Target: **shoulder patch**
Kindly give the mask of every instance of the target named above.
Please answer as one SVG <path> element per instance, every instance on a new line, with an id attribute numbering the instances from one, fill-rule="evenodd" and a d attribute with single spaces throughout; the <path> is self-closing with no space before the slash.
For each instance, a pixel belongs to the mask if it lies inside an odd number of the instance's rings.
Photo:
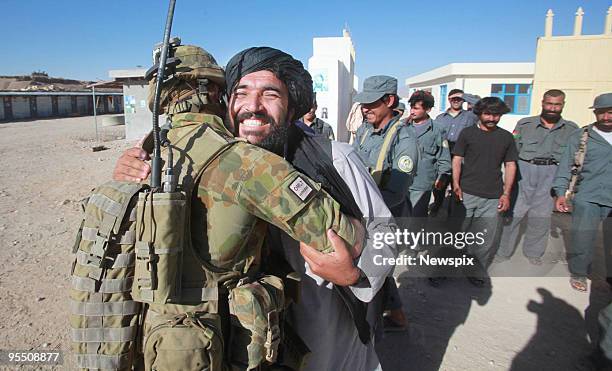
<path id="1" fill-rule="evenodd" d="M 305 180 L 298 176 L 290 185 L 289 187 L 291 190 L 300 200 L 305 201 L 311 193 L 312 193 L 313 189 Z"/>
<path id="2" fill-rule="evenodd" d="M 413 160 L 410 156 L 404 155 L 399 158 L 398 163 L 398 167 L 402 172 L 409 173 L 413 170 L 414 164 Z"/>
<path id="3" fill-rule="evenodd" d="M 521 136 L 519 130 L 515 129 L 512 133 L 513 136 L 515 140 L 520 139 Z"/>

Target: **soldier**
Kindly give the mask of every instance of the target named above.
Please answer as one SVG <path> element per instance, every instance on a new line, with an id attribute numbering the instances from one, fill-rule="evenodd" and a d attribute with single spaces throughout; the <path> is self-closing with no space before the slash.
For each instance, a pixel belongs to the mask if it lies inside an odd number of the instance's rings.
<path id="1" fill-rule="evenodd" d="M 410 116 L 407 125 L 413 127 L 416 133 L 420 152 L 420 156 L 415 177 L 413 182 L 409 189 L 410 193 L 411 217 L 427 218 L 428 207 L 432 189 L 441 190 L 450 176 L 451 169 L 449 148 L 442 129 L 428 115 L 434 105 L 434 98 L 430 93 L 423 91 L 415 91 L 409 99 L 410 107 Z"/>
<path id="2" fill-rule="evenodd" d="M 321 119 L 316 116 L 317 104 L 316 97 L 316 93 L 313 93 L 313 105 L 309 111 L 303 116 L 303 122 L 313 130 L 317 134 L 323 135 L 331 140 L 335 140 L 335 136 L 332 127 L 328 123 Z"/>
<path id="3" fill-rule="evenodd" d="M 587 283 L 587 276 L 590 272 L 596 237 L 599 223 L 603 221 L 603 231 L 607 280 L 611 282 L 612 263 L 610 253 L 612 246 L 612 107 L 612 93 L 606 93 L 596 97 L 592 106 L 597 122 L 577 130 L 570 135 L 568 144 L 561 158 L 557 172 L 553 182 L 553 188 L 556 195 L 556 209 L 561 212 L 572 212 L 571 240 L 567 250 L 571 287 L 578 291 L 586 292 L 588 288 Z"/>
<path id="4" fill-rule="evenodd" d="M 354 100 L 361 104 L 362 113 L 366 121 L 357 131 L 353 145 L 369 168 L 374 179 L 378 185 L 387 206 L 396 218 L 407 216 L 409 208 L 408 199 L 408 190 L 412 183 L 416 170 L 418 155 L 418 146 L 416 137 L 412 130 L 399 120 L 400 115 L 394 111 L 400 101 L 397 95 L 397 79 L 389 76 L 372 76 L 365 79 L 362 92 L 357 95 Z M 388 311 L 385 321 L 385 330 L 403 330 L 406 324 L 406 320 L 395 281 L 389 277 L 384 285 L 386 300 L 384 309 Z M 400 223 L 406 228 L 406 220 Z"/>
<path id="5" fill-rule="evenodd" d="M 379 250 L 372 249 L 369 241 L 355 267 L 353 263 L 353 257 L 338 248 L 338 253 L 320 254 L 311 247 L 301 246 L 299 254 L 296 241 L 272 229 L 267 236 L 269 245 L 274 249 L 282 246 L 282 253 L 291 265 L 302 276 L 300 302 L 290 307 L 292 322 L 296 331 L 313 353 L 309 359 L 307 369 L 344 369 L 365 370 L 374 369 L 378 364 L 372 341 L 365 345 L 361 342 L 351 318 L 337 292 L 324 286 L 324 280 L 348 287 L 361 302 L 370 302 L 381 286 L 391 267 L 376 267 L 370 263 L 373 253 L 389 256 L 397 256 L 392 246 Z M 311 129 L 298 121 L 292 122 L 289 113 L 309 103 L 300 101 L 312 88 L 304 77 L 307 73 L 300 63 L 287 54 L 272 48 L 261 47 L 246 49 L 232 58 L 227 66 L 227 86 L 236 88 L 229 90 L 231 128 L 235 128 L 240 135 L 248 135 L 256 145 L 264 143 L 272 148 L 286 148 L 284 155 L 296 162 L 294 145 L 298 124 L 307 133 Z M 381 218 L 390 218 L 390 213 L 357 154 L 346 144 L 316 137 L 330 146 L 333 163 L 351 191 L 364 216 L 369 217 L 366 223 L 368 234 L 390 231 L 388 226 L 380 222 Z M 148 172 L 148 166 L 135 158 L 148 156 L 140 149 L 134 148 L 127 151 L 117 164 L 114 177 L 139 176 Z M 261 117 L 286 127 L 285 136 L 274 134 L 274 127 L 267 125 L 256 125 L 247 121 L 252 117 Z M 323 152 L 309 153 L 314 162 L 328 164 Z M 329 323 L 334 323 L 334 331 L 329 331 Z M 353 272 L 360 272 L 358 280 L 353 276 Z M 302 137 L 297 146 L 307 141 Z M 248 110 L 253 115 L 244 115 Z M 273 135 L 274 140 L 265 140 Z M 305 270 L 305 259 L 309 268 Z"/>
<path id="6" fill-rule="evenodd" d="M 472 94 L 464 93 L 463 98 L 467 106 L 466 110 L 469 111 L 473 111 L 473 107 L 481 98 L 480 96 Z"/>
<path id="7" fill-rule="evenodd" d="M 452 89 L 448 94 L 449 108 L 444 112 L 438 115 L 435 120 L 445 133 L 445 139 L 447 140 L 452 158 L 452 151 L 456 141 L 457 141 L 462 130 L 467 127 L 472 126 L 478 122 L 478 117 L 472 111 L 463 109 L 464 97 L 464 92 L 460 89 Z M 442 205 L 444 201 L 447 184 L 440 190 L 434 189 L 434 203 L 431 205 L 430 212 L 434 217 Z"/>
<path id="8" fill-rule="evenodd" d="M 399 102 L 397 107 L 393 110 L 399 114 L 400 119 L 402 118 L 405 112 L 406 108 L 405 104 L 401 102 Z"/>
<path id="9" fill-rule="evenodd" d="M 569 136 L 579 127 L 573 122 L 565 120 L 561 116 L 565 102 L 565 95 L 562 91 L 554 89 L 544 93 L 542 101 L 542 110 L 540 115 L 521 119 L 517 124 L 513 132 L 519 155 L 518 165 L 519 169 L 518 194 L 513 205 L 509 211 L 510 221 L 504 228 L 500 245 L 495 258 L 497 262 L 509 259 L 512 255 L 517 242 L 520 224 L 524 217 L 528 215 L 528 220 L 523 245 L 523 252 L 531 264 L 538 265 L 543 264 L 541 258 L 546 250 L 554 201 L 550 193 L 552 182 Z"/>
<path id="10" fill-rule="evenodd" d="M 477 287 L 485 284 L 486 270 L 494 253 L 493 246 L 498 230 L 499 222 L 499 213 L 507 211 L 510 205 L 510 193 L 515 179 L 517 155 L 516 147 L 510 133 L 496 126 L 503 115 L 510 110 L 498 97 L 487 97 L 480 100 L 474 107 L 474 112 L 479 118 L 478 124 L 467 128 L 462 131 L 453 149 L 452 169 L 453 173 L 453 192 L 460 207 L 454 208 L 457 216 L 465 218 L 462 230 L 477 233 L 487 232 L 484 244 L 469 244 L 467 252 L 476 258 L 477 264 L 467 274 L 469 281 Z M 503 178 L 501 170 L 503 164 L 505 172 Z"/>
<path id="11" fill-rule="evenodd" d="M 179 154 L 175 169 L 179 183 L 186 188 L 192 181 L 194 195 L 190 207 L 190 248 L 183 249 L 179 295 L 169 304 L 149 301 L 143 294 L 142 300 L 148 303 L 143 334 L 146 340 L 143 345 L 145 369 L 185 369 L 208 367 L 212 370 L 220 370 L 227 360 L 239 367 L 255 367 L 266 361 L 274 362 L 278 345 L 278 321 L 268 313 L 280 311 L 284 304 L 272 298 L 275 308 L 267 308 L 265 313 L 240 313 L 241 309 L 256 308 L 256 304 L 247 301 L 244 308 L 237 307 L 244 299 L 245 290 L 258 285 L 265 292 L 275 292 L 269 284 L 258 283 L 261 252 L 267 222 L 273 224 L 297 240 L 305 242 L 319 251 L 330 252 L 346 243 L 350 246 L 360 239 L 359 229 L 340 210 L 340 205 L 310 179 L 299 173 L 281 157 L 245 142 L 233 140 L 217 113 L 222 113 L 219 94 L 225 87 L 223 72 L 211 55 L 199 47 L 178 46 L 173 48 L 173 54 L 180 62 L 162 85 L 161 110 L 171 118 L 171 126 L 167 132 L 173 151 Z M 245 126 L 243 136 L 259 137 L 262 129 L 279 133 L 278 121 L 297 119 L 307 112 L 311 104 L 308 96 L 301 96 L 302 90 L 292 95 L 284 85 L 272 89 L 266 84 L 264 105 L 271 107 L 286 107 L 296 96 L 304 102 L 295 104 L 283 116 L 277 111 L 267 115 L 253 109 L 249 96 L 240 92 L 247 86 L 237 85 L 237 93 L 231 101 L 233 117 Z M 253 337 L 249 340 L 236 333 L 224 349 L 231 352 L 231 358 L 219 353 L 218 343 L 230 339 L 227 335 L 229 320 L 228 306 L 237 320 L 243 325 L 241 314 L 246 314 L 247 321 L 254 321 L 258 326 L 247 327 Z M 193 159 L 217 145 L 224 149 L 207 158 L 197 178 L 190 176 L 189 171 L 198 164 Z M 165 272 L 150 270 L 159 277 L 150 279 L 152 298 L 156 297 L 155 290 L 164 287 Z M 179 332 L 181 340 L 173 338 L 172 332 L 156 331 L 165 326 L 175 327 L 180 324 L 193 330 Z M 99 357 L 100 364 L 92 366 L 90 353 L 82 355 L 85 368 L 104 368 L 105 357 Z M 345 272 L 344 281 L 351 283 L 359 280 L 360 272 L 357 268 Z M 205 351 L 194 346 L 203 333 L 212 345 Z M 144 280 L 134 279 L 134 285 L 144 293 Z M 302 72 L 300 79 L 309 86 L 309 75 Z M 278 142 L 268 141 L 268 148 L 278 149 Z M 184 352 L 178 352 L 182 344 L 191 344 Z M 355 250 L 349 250 L 353 258 L 360 247 L 356 244 Z M 257 332 L 262 320 L 264 333 Z M 177 225 L 171 230 L 180 230 L 185 225 Z M 260 338 L 269 339 L 264 345 Z M 147 267 L 156 265 L 152 260 Z M 233 297 L 228 305 L 228 295 Z M 157 258 L 165 253 L 159 251 Z"/>
<path id="12" fill-rule="evenodd" d="M 361 104 L 361 109 L 366 123 L 357 130 L 354 146 L 368 167 L 379 187 L 387 205 L 395 217 L 403 217 L 407 209 L 407 200 L 408 190 L 413 181 L 416 170 L 418 151 L 416 137 L 409 128 L 401 124 L 398 113 L 394 111 L 399 103 L 399 98 L 397 94 L 397 79 L 387 76 L 372 76 L 365 79 L 363 91 L 355 96 L 354 100 Z"/>

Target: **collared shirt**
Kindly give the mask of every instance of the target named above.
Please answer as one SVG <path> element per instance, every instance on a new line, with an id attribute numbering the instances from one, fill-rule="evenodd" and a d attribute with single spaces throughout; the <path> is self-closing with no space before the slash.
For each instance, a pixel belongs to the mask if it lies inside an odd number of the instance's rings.
<path id="1" fill-rule="evenodd" d="M 576 188 L 575 200 L 578 201 L 590 202 L 605 206 L 612 207 L 612 145 L 607 141 L 593 129 L 593 125 L 589 125 L 589 134 L 586 146 L 586 153 L 579 181 Z M 557 196 L 563 196 L 568 188 L 571 177 L 571 169 L 574 162 L 575 153 L 578 149 L 583 130 L 582 128 L 574 131 L 570 136 L 559 165 L 553 184 L 553 188 Z"/>
<path id="2" fill-rule="evenodd" d="M 402 216 L 409 188 L 413 181 L 416 170 L 418 158 L 418 147 L 416 135 L 412 129 L 405 125 L 400 125 L 389 147 L 382 169 L 383 176 L 379 187 L 386 203 L 394 216 Z M 371 124 L 365 123 L 358 129 L 353 146 L 356 150 L 370 171 L 374 170 L 386 135 L 391 126 L 400 118 L 396 113 L 393 118 L 380 130 L 374 131 Z"/>
<path id="3" fill-rule="evenodd" d="M 445 131 L 446 135 L 445 139 L 446 139 L 450 142 L 456 142 L 459 137 L 459 135 L 464 128 L 474 125 L 478 122 L 478 117 L 471 111 L 462 110 L 455 116 L 451 115 L 449 109 L 447 111 L 438 115 L 435 120 L 441 127 Z"/>
<path id="4" fill-rule="evenodd" d="M 326 122 L 322 120 L 317 117 L 312 123 L 310 126 L 313 130 L 316 133 L 324 136 L 331 140 L 335 140 L 335 136 L 332 127 Z"/>
<path id="5" fill-rule="evenodd" d="M 535 158 L 551 158 L 559 162 L 566 146 L 569 137 L 578 127 L 574 122 L 566 120 L 562 118 L 550 129 L 544 126 L 539 115 L 520 119 L 513 132 L 520 159 L 529 161 Z"/>
<path id="6" fill-rule="evenodd" d="M 451 171 L 450 153 L 448 143 L 444 137 L 444 132 L 436 122 L 429 118 L 425 123 L 418 125 L 408 122 L 405 124 L 414 129 L 416 133 L 419 149 L 419 156 L 417 170 L 413 183 L 410 187 L 410 191 L 428 191 L 432 190 L 435 180 L 446 174 L 449 175 Z"/>

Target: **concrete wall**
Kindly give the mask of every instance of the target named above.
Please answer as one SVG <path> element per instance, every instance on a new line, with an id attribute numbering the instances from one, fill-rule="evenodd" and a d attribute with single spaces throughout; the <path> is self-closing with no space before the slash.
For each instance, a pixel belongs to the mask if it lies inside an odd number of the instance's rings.
<path id="1" fill-rule="evenodd" d="M 68 116 L 72 111 L 71 97 L 69 96 L 59 96 L 58 99 L 58 115 L 61 116 Z"/>
<path id="2" fill-rule="evenodd" d="M 314 89 L 317 93 L 317 99 L 318 105 L 317 116 L 330 124 L 334 131 L 338 141 L 348 141 L 349 136 L 345 124 L 352 104 L 354 80 L 354 70 L 355 54 L 350 35 L 345 31 L 343 37 L 313 38 L 313 54 L 308 63 L 308 69 L 313 77 Z"/>
<path id="3" fill-rule="evenodd" d="M 13 119 L 22 119 L 30 117 L 30 101 L 28 96 L 16 96 L 11 98 L 12 102 Z"/>
<path id="4" fill-rule="evenodd" d="M 0 121 L 7 121 L 25 119 L 31 119 L 53 117 L 60 117 L 84 115 L 93 115 L 93 104 L 91 95 L 48 95 L 29 94 L 25 95 L 4 95 L 0 96 Z M 120 95 L 111 96 L 107 95 L 100 95 L 98 114 L 111 113 L 121 113 L 123 109 L 122 98 Z M 54 102 L 58 102 L 56 108 Z"/>
<path id="5" fill-rule="evenodd" d="M 37 96 L 36 99 L 37 113 L 37 117 L 42 117 L 40 118 L 53 116 L 52 102 L 52 98 L 49 96 Z"/>
<path id="6" fill-rule="evenodd" d="M 594 97 L 600 94 L 612 91 L 612 35 L 586 35 L 584 36 L 565 36 L 543 37 L 539 38 L 537 43 L 536 62 L 531 108 L 531 114 L 539 114 L 541 98 L 544 92 L 550 89 L 562 89 L 566 94 L 566 104 L 563 115 L 567 119 L 572 120 L 582 126 L 594 122 L 594 115 L 588 107 L 592 105 Z"/>
<path id="7" fill-rule="evenodd" d="M 147 99 L 148 91 L 148 86 L 144 81 L 138 82 L 127 83 L 123 85 L 123 101 L 125 120 L 125 128 L 126 140 L 138 140 L 152 130 L 152 114 L 148 107 Z M 161 127 L 165 122 L 165 116 L 160 116 L 159 122 Z"/>
<path id="8" fill-rule="evenodd" d="M 86 115 L 89 111 L 89 102 L 92 98 L 89 96 L 77 96 L 77 113 L 82 115 Z"/>

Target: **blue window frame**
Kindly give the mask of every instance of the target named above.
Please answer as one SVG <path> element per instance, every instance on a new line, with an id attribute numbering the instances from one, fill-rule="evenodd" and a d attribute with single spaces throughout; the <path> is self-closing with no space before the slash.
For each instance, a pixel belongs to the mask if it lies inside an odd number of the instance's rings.
<path id="1" fill-rule="evenodd" d="M 439 98 L 440 104 L 440 111 L 444 111 L 446 110 L 447 92 L 447 86 L 445 83 L 444 85 L 440 85 L 440 100 Z"/>
<path id="2" fill-rule="evenodd" d="M 491 95 L 500 98 L 507 104 L 510 109 L 510 114 L 524 115 L 529 114 L 532 89 L 532 84 L 491 84 Z"/>

